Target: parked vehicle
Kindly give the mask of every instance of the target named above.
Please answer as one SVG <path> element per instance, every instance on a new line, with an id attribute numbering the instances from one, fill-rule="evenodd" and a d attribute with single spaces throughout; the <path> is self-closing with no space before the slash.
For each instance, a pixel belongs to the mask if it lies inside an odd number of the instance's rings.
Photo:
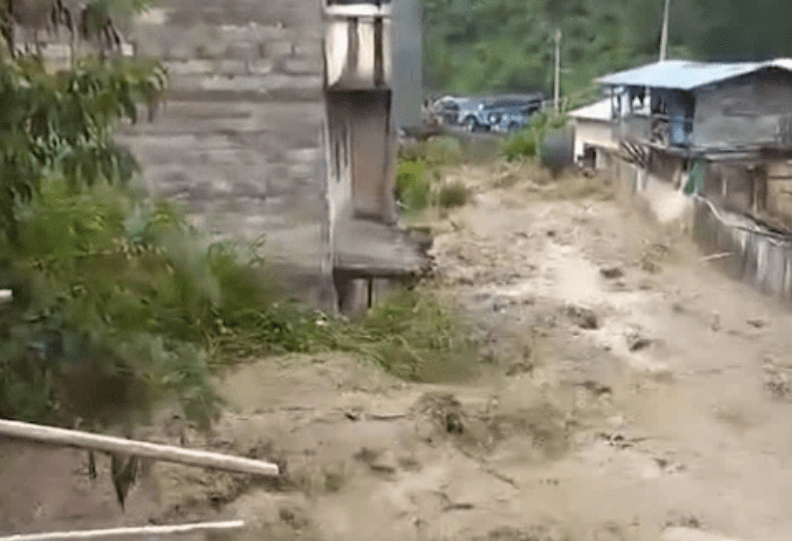
<path id="1" fill-rule="evenodd" d="M 467 112 L 465 119 L 465 125 L 469 131 L 490 131 L 503 132 L 516 130 L 526 125 L 531 114 L 540 109 L 541 105 L 541 98 L 524 99 L 516 98 L 501 98 L 494 100 L 481 102 L 476 110 Z"/>
<path id="2" fill-rule="evenodd" d="M 538 104 L 525 107 L 513 108 L 504 108 L 501 114 L 496 113 L 494 120 L 489 130 L 497 133 L 510 133 L 522 129 L 530 124 L 532 115 L 540 109 Z"/>
<path id="3" fill-rule="evenodd" d="M 463 126 L 470 132 L 493 131 L 500 132 L 518 129 L 524 126 L 533 112 L 541 108 L 542 100 L 541 94 L 528 95 L 480 96 L 472 97 L 444 96 L 432 101 L 429 106 L 430 115 L 443 125 L 450 126 Z"/>
<path id="4" fill-rule="evenodd" d="M 433 107 L 433 113 L 440 122 L 445 125 L 454 126 L 459 124 L 460 111 L 465 110 L 476 99 L 451 96 L 446 96 L 434 102 Z"/>

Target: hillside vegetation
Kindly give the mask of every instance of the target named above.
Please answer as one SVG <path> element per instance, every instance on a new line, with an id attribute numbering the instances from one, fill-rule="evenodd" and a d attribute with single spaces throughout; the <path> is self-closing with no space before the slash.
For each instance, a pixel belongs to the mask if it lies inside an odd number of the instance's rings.
<path id="1" fill-rule="evenodd" d="M 430 91 L 469 92 L 543 90 L 550 95 L 553 86 L 554 42 L 556 28 L 562 31 L 561 54 L 561 92 L 566 95 L 587 90 L 595 76 L 653 61 L 658 58 L 664 0 L 479 0 L 423 0 L 425 28 L 425 82 Z M 792 42 L 788 38 L 788 29 L 792 24 L 792 4 L 759 0 L 754 2 L 718 0 L 671 0 L 668 57 L 708 60 L 751 59 L 792 55 Z"/>

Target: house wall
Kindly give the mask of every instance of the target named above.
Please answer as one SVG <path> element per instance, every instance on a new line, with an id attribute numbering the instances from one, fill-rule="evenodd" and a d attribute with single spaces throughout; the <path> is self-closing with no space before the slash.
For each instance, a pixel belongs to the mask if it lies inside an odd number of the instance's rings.
<path id="1" fill-rule="evenodd" d="M 204 0 L 159 0 L 156 7 L 129 26 L 126 35 L 140 53 L 160 57 L 170 70 L 171 87 L 164 107 L 153 123 L 143 123 L 123 131 L 117 139 L 129 145 L 142 164 L 147 189 L 183 202 L 194 224 L 218 236 L 250 241 L 265 234 L 272 261 L 289 268 L 288 275 L 299 282 L 295 290 L 306 292 L 309 298 L 317 297 L 316 280 L 323 249 L 322 223 L 326 216 L 323 171 L 324 157 L 319 148 L 323 115 L 320 0 L 269 0 L 262 2 L 231 0 L 220 3 Z"/>
<path id="2" fill-rule="evenodd" d="M 616 133 L 620 133 L 625 140 L 630 140 L 638 142 L 649 140 L 651 133 L 651 120 L 647 117 L 643 115 L 628 116 L 622 119 L 617 129 Z"/>
<path id="3" fill-rule="evenodd" d="M 613 127 L 611 123 L 586 119 L 576 119 L 573 121 L 574 131 L 574 156 L 576 161 L 583 157 L 585 146 L 591 146 L 614 151 L 618 149 L 618 145 L 614 139 L 613 134 Z"/>
<path id="4" fill-rule="evenodd" d="M 321 0 L 228 0 L 219 4 L 208 0 L 160 0 L 155 8 L 125 29 L 125 36 L 142 53 L 162 58 L 171 73 L 171 88 L 164 108 L 154 122 L 125 129 L 117 139 L 130 146 L 143 165 L 145 183 L 149 191 L 183 201 L 193 223 L 219 237 L 252 240 L 264 235 L 270 258 L 292 284 L 295 292 L 324 304 L 322 287 L 327 285 L 316 277 L 328 274 L 330 197 L 350 202 L 353 186 L 338 186 L 327 192 L 325 179 L 334 158 L 322 146 L 324 116 Z M 420 46 L 420 12 L 417 0 L 409 0 L 394 13 L 394 76 L 400 81 L 395 99 L 399 122 L 410 122 L 420 114 Z M 378 163 L 379 174 L 363 162 L 392 151 L 386 145 L 383 111 L 360 129 L 348 132 L 348 136 L 369 145 L 351 164 L 352 149 L 345 145 L 344 167 L 362 167 L 369 177 L 391 176 L 392 171 Z M 359 187 L 355 205 L 362 214 L 382 214 L 381 204 L 391 194 L 381 194 L 365 183 Z M 365 137 L 363 128 L 375 131 L 375 136 Z"/>
<path id="5" fill-rule="evenodd" d="M 792 164 L 787 161 L 776 161 L 767 165 L 766 170 L 766 198 L 765 207 L 768 212 L 786 224 L 787 226 L 792 227 Z"/>
<path id="6" fill-rule="evenodd" d="M 740 212 L 751 212 L 757 210 L 754 205 L 754 180 L 755 176 L 746 165 L 738 163 L 725 164 L 713 163 L 708 166 L 703 187 L 702 194 L 718 206 L 728 210 Z"/>
<path id="7" fill-rule="evenodd" d="M 749 76 L 741 77 L 718 86 L 697 90 L 696 95 L 694 126 L 691 142 L 694 146 L 705 147 L 712 147 L 775 141 L 780 118 L 792 112 L 792 73 L 782 70 L 767 70 Z"/>
<path id="8" fill-rule="evenodd" d="M 618 159 L 613 159 L 613 172 L 620 200 L 626 204 L 636 205 L 646 216 L 664 225 L 676 224 L 684 228 L 691 227 L 693 218 L 693 201 L 681 191 L 665 180 L 660 178 L 644 169 Z"/>

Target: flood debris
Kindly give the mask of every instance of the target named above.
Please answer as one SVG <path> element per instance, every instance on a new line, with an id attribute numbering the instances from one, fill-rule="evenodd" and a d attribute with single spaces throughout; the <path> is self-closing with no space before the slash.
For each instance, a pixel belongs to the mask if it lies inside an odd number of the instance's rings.
<path id="1" fill-rule="evenodd" d="M 710 327 L 713 332 L 717 332 L 722 329 L 721 322 L 721 317 L 719 312 L 713 311 L 711 315 L 711 322 Z"/>
<path id="2" fill-rule="evenodd" d="M 789 368 L 780 365 L 773 356 L 767 355 L 763 358 L 763 367 L 764 387 L 771 395 L 774 399 L 785 399 L 789 397 L 790 393 L 790 381 Z"/>
<path id="3" fill-rule="evenodd" d="M 510 365 L 505 374 L 510 377 L 522 374 L 529 374 L 533 373 L 535 367 L 532 362 L 526 361 L 517 361 Z"/>
<path id="4" fill-rule="evenodd" d="M 524 528 L 506 527 L 502 527 L 492 530 L 484 537 L 476 538 L 475 541 L 572 541 L 572 537 L 566 527 L 553 522 L 532 525 Z"/>
<path id="5" fill-rule="evenodd" d="M 600 322 L 596 313 L 591 309 L 579 306 L 571 305 L 566 308 L 566 315 L 575 325 L 584 330 L 595 330 L 600 328 Z"/>
<path id="6" fill-rule="evenodd" d="M 621 278 L 624 276 L 624 271 L 620 267 L 614 266 L 608 266 L 600 268 L 600 275 L 609 280 Z"/>
<path id="7" fill-rule="evenodd" d="M 631 352 L 636 352 L 647 349 L 649 347 L 653 344 L 653 340 L 641 335 L 639 332 L 635 331 L 627 334 L 625 338 L 627 343 L 628 349 Z"/>
<path id="8" fill-rule="evenodd" d="M 702 522 L 699 518 L 692 514 L 687 513 L 673 512 L 668 520 L 662 526 L 663 530 L 675 527 L 681 527 L 691 529 L 701 529 L 704 527 Z"/>

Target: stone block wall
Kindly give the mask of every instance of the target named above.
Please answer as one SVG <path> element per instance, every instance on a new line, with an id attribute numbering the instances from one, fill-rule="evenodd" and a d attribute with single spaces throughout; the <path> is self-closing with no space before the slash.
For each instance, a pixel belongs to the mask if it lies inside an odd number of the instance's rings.
<path id="1" fill-rule="evenodd" d="M 250 240 L 266 235 L 271 253 L 276 259 L 312 275 L 318 268 L 321 249 L 320 234 L 324 208 L 320 135 L 323 115 L 322 86 L 321 20 L 318 0 L 215 1 L 197 0 L 161 0 L 156 7 L 126 28 L 126 36 L 138 53 L 161 57 L 171 72 L 171 87 L 165 105 L 153 123 L 143 123 L 123 131 L 118 141 L 130 146 L 144 168 L 144 179 L 150 191 L 183 201 L 194 223 L 220 236 Z"/>

